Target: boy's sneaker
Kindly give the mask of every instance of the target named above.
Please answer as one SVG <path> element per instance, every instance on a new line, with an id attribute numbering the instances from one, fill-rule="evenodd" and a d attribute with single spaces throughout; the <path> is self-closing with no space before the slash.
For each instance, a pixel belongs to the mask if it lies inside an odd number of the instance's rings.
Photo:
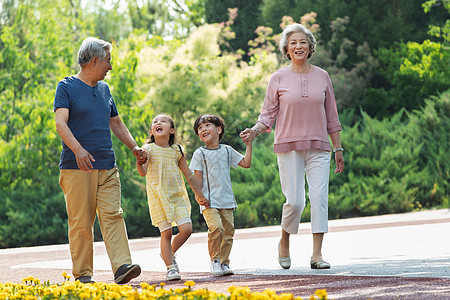
<path id="1" fill-rule="evenodd" d="M 166 280 L 169 281 L 176 280 L 180 280 L 181 278 L 181 277 L 176 268 L 174 266 L 167 271 Z"/>
<path id="2" fill-rule="evenodd" d="M 234 275 L 234 273 L 232 269 L 230 268 L 228 264 L 222 264 L 223 275 Z"/>
<path id="3" fill-rule="evenodd" d="M 210 267 L 212 275 L 217 276 L 222 276 L 223 274 L 223 270 L 219 260 L 215 259 L 211 262 L 211 267 Z"/>

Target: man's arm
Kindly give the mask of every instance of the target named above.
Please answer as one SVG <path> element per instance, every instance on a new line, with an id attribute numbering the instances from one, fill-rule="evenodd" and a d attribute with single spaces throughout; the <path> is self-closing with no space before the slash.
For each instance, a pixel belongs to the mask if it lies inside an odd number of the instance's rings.
<path id="1" fill-rule="evenodd" d="M 113 132 L 119 140 L 125 144 L 131 151 L 132 149 L 133 154 L 138 160 L 142 164 L 146 162 L 147 158 L 146 152 L 138 146 L 136 142 L 126 126 L 122 121 L 118 115 L 111 118 L 110 121 L 110 127 Z"/>
<path id="2" fill-rule="evenodd" d="M 65 144 L 70 148 L 75 155 L 77 164 L 80 170 L 88 172 L 93 168 L 92 162 L 95 161 L 94 157 L 90 153 L 84 149 L 75 137 L 70 129 L 67 124 L 69 116 L 69 109 L 65 108 L 58 108 L 55 112 L 55 120 L 56 130 L 62 139 Z"/>

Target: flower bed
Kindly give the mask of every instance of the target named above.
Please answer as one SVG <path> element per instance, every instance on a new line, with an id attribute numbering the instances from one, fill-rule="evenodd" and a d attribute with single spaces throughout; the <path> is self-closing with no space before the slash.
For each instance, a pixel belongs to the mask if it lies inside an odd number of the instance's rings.
<path id="1" fill-rule="evenodd" d="M 22 283 L 0 283 L 0 300 L 24 299 L 29 300 L 78 299 L 132 299 L 171 300 L 237 300 L 302 300 L 289 293 L 282 293 L 278 295 L 275 290 L 267 289 L 263 292 L 253 292 L 247 287 L 236 287 L 232 286 L 228 288 L 229 295 L 206 289 L 194 289 L 195 283 L 192 281 L 186 281 L 183 288 L 168 289 L 164 289 L 165 283 L 160 283 L 159 287 L 155 285 L 150 285 L 145 282 L 140 283 L 141 289 L 136 289 L 129 285 L 120 285 L 113 283 L 106 283 L 98 282 L 91 284 L 84 284 L 77 281 L 70 281 L 70 277 L 64 271 L 63 275 L 64 279 L 63 283 L 51 284 L 49 281 L 41 283 L 40 280 L 31 276 L 22 279 Z M 325 289 L 319 289 L 307 299 L 312 300 L 327 299 L 327 294 Z"/>

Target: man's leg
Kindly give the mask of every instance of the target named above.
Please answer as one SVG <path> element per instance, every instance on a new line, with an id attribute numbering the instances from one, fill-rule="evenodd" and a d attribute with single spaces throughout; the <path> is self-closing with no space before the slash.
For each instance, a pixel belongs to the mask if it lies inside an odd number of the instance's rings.
<path id="1" fill-rule="evenodd" d="M 125 223 L 122 215 L 123 211 L 121 207 L 121 186 L 117 167 L 109 170 L 100 170 L 99 181 L 99 188 L 97 196 L 97 211 L 99 219 L 99 223 L 102 233 L 105 245 L 111 264 L 114 275 L 118 268 L 123 265 L 132 263 L 127 234 Z"/>
<path id="2" fill-rule="evenodd" d="M 95 211 L 96 207 L 95 200 L 97 192 L 97 188 L 98 170 L 92 170 L 90 173 L 79 170 L 61 170 L 59 182 L 64 194 L 68 217 L 68 234 L 73 268 L 72 272 L 75 279 L 84 276 L 93 276 L 93 242 L 94 238 L 93 231 L 93 227 L 95 219 Z"/>

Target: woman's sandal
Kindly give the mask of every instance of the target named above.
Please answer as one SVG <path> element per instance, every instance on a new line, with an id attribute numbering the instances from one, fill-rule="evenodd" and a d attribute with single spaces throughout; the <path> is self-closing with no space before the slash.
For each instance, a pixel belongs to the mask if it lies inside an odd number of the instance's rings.
<path id="1" fill-rule="evenodd" d="M 331 265 L 327 262 L 326 261 L 322 261 L 316 262 L 311 258 L 310 262 L 311 268 L 312 269 L 330 269 Z"/>
<path id="2" fill-rule="evenodd" d="M 280 242 L 278 245 L 278 261 L 281 267 L 285 269 L 289 269 L 291 265 L 291 259 L 288 255 L 288 257 L 280 257 Z"/>

